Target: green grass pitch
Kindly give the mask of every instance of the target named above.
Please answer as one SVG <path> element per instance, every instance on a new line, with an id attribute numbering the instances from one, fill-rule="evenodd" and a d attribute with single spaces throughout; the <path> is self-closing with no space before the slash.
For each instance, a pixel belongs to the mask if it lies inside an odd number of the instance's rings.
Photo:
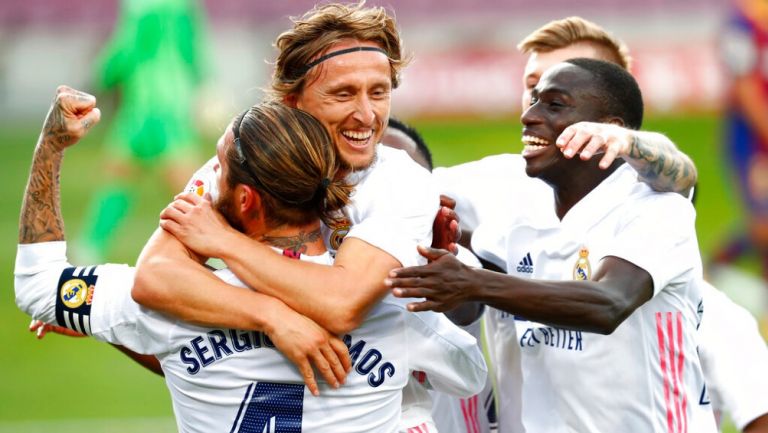
<path id="1" fill-rule="evenodd" d="M 0 329 L 0 369 L 3 373 L 0 388 L 3 402 L 0 406 L 0 431 L 89 431 L 106 432 L 174 430 L 170 401 L 162 379 L 147 372 L 107 345 L 84 338 L 76 339 L 52 335 L 39 342 L 26 329 L 30 320 L 14 306 L 12 273 L 18 231 L 17 227 L 21 198 L 39 125 L 5 125 L 0 131 L 1 161 L 5 195 L 0 213 L 0 246 L 0 276 L 4 293 L 0 307 L 3 325 Z M 719 145 L 720 132 L 717 117 L 711 113 L 676 117 L 653 117 L 646 122 L 646 129 L 664 132 L 692 157 L 699 169 L 700 189 L 697 227 L 704 257 L 741 221 L 741 210 L 735 197 Z M 521 151 L 520 130 L 517 118 L 491 120 L 421 120 L 413 123 L 421 130 L 432 150 L 436 165 L 451 165 L 496 153 Z M 67 232 L 71 239 L 80 229 L 80 223 L 89 197 L 106 176 L 100 167 L 100 136 L 106 125 L 100 125 L 93 135 L 66 153 L 62 178 L 62 200 Z M 158 213 L 171 198 L 172 192 L 155 188 L 158 173 L 149 173 L 135 182 L 135 192 L 142 199 L 135 203 L 127 222 L 117 235 L 117 245 L 111 261 L 133 263 L 143 243 L 156 226 Z"/>

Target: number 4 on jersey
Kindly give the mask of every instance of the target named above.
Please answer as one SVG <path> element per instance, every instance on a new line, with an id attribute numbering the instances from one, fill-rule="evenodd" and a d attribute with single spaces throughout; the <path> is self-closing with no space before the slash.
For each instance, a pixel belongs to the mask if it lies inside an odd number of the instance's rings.
<path id="1" fill-rule="evenodd" d="M 287 384 L 281 383 L 259 382 L 248 387 L 230 433 L 300 433 L 302 428 L 304 384 Z"/>

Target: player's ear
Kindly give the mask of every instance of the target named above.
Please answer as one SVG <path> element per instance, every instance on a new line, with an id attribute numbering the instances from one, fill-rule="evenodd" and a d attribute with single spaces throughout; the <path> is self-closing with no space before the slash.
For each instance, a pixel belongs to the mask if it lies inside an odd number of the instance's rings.
<path id="1" fill-rule="evenodd" d="M 615 116 L 610 116 L 601 120 L 601 123 L 604 123 L 611 124 L 623 127 L 625 126 L 625 123 L 623 119 L 619 117 Z"/>
<path id="2" fill-rule="evenodd" d="M 248 185 L 242 184 L 237 184 L 235 197 L 236 195 L 238 209 L 242 215 L 249 215 L 260 212 L 262 208 L 262 202 L 260 193 L 254 188 Z"/>

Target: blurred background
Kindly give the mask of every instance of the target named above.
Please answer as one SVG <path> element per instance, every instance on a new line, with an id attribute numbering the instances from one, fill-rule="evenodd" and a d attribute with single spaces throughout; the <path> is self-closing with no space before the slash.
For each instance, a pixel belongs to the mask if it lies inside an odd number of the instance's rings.
<path id="1" fill-rule="evenodd" d="M 13 273 L 19 209 L 34 145 L 57 84 L 65 84 L 97 95 L 103 121 L 84 141 L 66 153 L 62 177 L 62 201 L 71 255 L 75 262 L 98 260 L 133 263 L 145 241 L 157 225 L 158 214 L 197 165 L 214 154 L 215 140 L 233 115 L 259 100 L 270 77 L 274 38 L 291 24 L 288 17 L 302 14 L 315 3 L 307 0 L 267 1 L 222 0 L 193 3 L 180 0 L 138 0 L 122 5 L 117 0 L 4 0 L 0 5 L 0 169 L 6 186 L 0 214 L 0 277 L 3 284 L 0 335 L 0 432 L 81 432 L 176 431 L 164 380 L 143 370 L 109 346 L 94 341 L 51 335 L 40 341 L 26 331 L 29 319 L 14 306 Z M 724 0 L 538 0 L 370 0 L 368 4 L 385 6 L 394 11 L 413 62 L 404 74 L 402 87 L 394 92 L 392 113 L 417 127 L 431 147 L 436 165 L 448 166 L 493 154 L 521 151 L 519 118 L 524 58 L 514 47 L 527 34 L 551 20 L 577 14 L 597 23 L 627 43 L 634 59 L 633 73 L 638 79 L 647 103 L 646 129 L 665 133 L 696 162 L 699 172 L 697 227 L 702 254 L 712 281 L 765 324 L 766 296 L 761 257 L 753 251 L 746 225 L 750 218 L 729 162 L 722 124 L 731 79 L 724 64 L 722 35 L 733 5 Z M 154 113 L 149 116 L 182 116 L 175 131 L 156 126 L 131 136 L 131 103 Z M 157 149 L 143 147 L 147 141 L 164 143 L 183 164 L 163 159 Z M 140 150 L 140 157 L 126 160 L 121 153 L 125 146 Z M 167 105 L 188 107 L 184 113 L 161 111 Z M 116 221 L 111 227 L 98 226 L 104 218 Z M 156 60 L 160 65 L 135 69 Z"/>

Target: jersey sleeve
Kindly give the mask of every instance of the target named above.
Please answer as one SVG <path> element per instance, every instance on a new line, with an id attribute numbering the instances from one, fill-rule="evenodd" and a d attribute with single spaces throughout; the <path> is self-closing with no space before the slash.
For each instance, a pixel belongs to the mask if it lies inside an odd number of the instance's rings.
<path id="1" fill-rule="evenodd" d="M 768 349 L 758 329 L 756 320 L 747 310 L 735 303 L 722 293 L 704 281 L 702 289 L 704 300 L 704 313 L 699 331 L 700 344 L 699 353 L 708 390 L 714 405 L 728 413 L 736 426 L 741 430 L 752 421 L 760 416 L 768 413 L 768 401 L 765 397 L 765 391 L 768 387 Z"/>
<path id="2" fill-rule="evenodd" d="M 473 232 L 471 240 L 471 247 L 475 254 L 480 258 L 497 266 L 503 270 L 507 270 L 507 260 L 508 230 L 497 224 L 487 222 L 482 224 Z"/>
<path id="3" fill-rule="evenodd" d="M 476 339 L 452 324 L 444 315 L 432 312 L 406 313 L 410 370 L 426 372 L 428 384 L 435 390 L 460 397 L 468 397 L 479 393 L 484 388 L 487 378 L 487 366 Z"/>
<path id="4" fill-rule="evenodd" d="M 430 173 L 414 162 L 403 151 L 379 146 L 380 158 L 387 158 L 377 163 L 382 166 L 372 170 L 368 178 L 359 183 L 353 196 L 352 217 L 355 222 L 346 236 L 360 239 L 386 252 L 398 260 L 403 267 L 425 264 L 426 260 L 417 251 L 417 245 L 430 245 L 432 238 L 432 227 L 439 208 L 439 196 L 433 186 Z"/>
<path id="5" fill-rule="evenodd" d="M 616 256 L 632 263 L 648 272 L 652 278 L 654 286 L 654 296 L 666 286 L 687 282 L 693 277 L 701 277 L 701 261 L 695 231 L 695 213 L 691 204 L 683 197 L 673 193 L 657 194 L 650 193 L 634 204 L 624 215 L 614 234 L 614 240 L 602 256 Z"/>
<path id="6" fill-rule="evenodd" d="M 474 230 L 483 222 L 499 213 L 503 213 L 514 207 L 518 191 L 522 190 L 532 180 L 526 176 L 524 169 L 524 161 L 519 155 L 501 154 L 449 167 L 438 167 L 433 170 L 432 176 L 439 193 L 449 196 L 456 201 L 455 211 L 459 216 L 462 230 Z"/>
<path id="7" fill-rule="evenodd" d="M 219 193 L 217 180 L 218 172 L 220 167 L 218 158 L 214 156 L 195 172 L 188 182 L 183 191 L 187 193 L 194 193 L 201 197 L 206 194 L 210 194 L 212 202 L 216 202 Z"/>
<path id="8" fill-rule="evenodd" d="M 168 326 L 162 326 L 159 321 L 133 301 L 130 295 L 135 269 L 126 265 L 108 264 L 89 266 L 74 266 L 67 261 L 65 241 L 18 245 L 15 269 L 15 286 L 16 302 L 20 309 L 35 319 L 61 326 L 93 337 L 99 340 L 124 346 L 136 352 L 147 354 L 164 352 Z"/>

